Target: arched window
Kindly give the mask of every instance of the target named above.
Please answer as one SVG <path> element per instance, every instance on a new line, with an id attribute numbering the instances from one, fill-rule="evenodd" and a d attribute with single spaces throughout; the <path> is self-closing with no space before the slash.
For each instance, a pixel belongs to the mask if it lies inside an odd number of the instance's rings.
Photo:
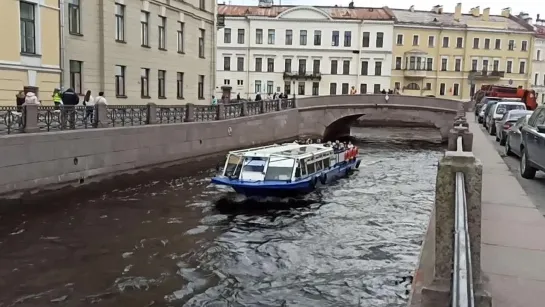
<path id="1" fill-rule="evenodd" d="M 414 83 L 410 83 L 404 87 L 406 88 L 404 89 L 411 90 L 420 90 L 420 88 L 418 84 Z"/>

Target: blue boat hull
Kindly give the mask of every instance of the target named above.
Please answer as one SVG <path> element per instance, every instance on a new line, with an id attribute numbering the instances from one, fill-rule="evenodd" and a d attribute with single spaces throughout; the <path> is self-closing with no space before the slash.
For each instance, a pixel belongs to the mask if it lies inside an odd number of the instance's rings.
<path id="1" fill-rule="evenodd" d="M 225 177 L 215 177 L 211 179 L 212 183 L 220 185 L 231 186 L 237 193 L 249 196 L 259 196 L 266 197 L 270 196 L 281 197 L 286 197 L 310 193 L 320 186 L 326 185 L 341 178 L 349 175 L 351 171 L 359 167 L 361 160 L 356 159 L 349 162 L 342 162 L 313 175 L 294 182 L 278 181 L 257 182 L 247 181 L 242 181 L 238 179 L 232 179 Z"/>

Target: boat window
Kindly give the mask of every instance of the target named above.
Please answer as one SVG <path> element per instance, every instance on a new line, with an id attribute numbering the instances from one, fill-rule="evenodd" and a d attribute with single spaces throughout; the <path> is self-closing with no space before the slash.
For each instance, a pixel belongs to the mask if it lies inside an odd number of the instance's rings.
<path id="1" fill-rule="evenodd" d="M 295 171 L 295 178 L 300 178 L 301 176 L 301 170 L 299 166 L 298 166 Z"/>
<path id="2" fill-rule="evenodd" d="M 324 168 L 329 168 L 330 166 L 330 158 L 325 158 L 327 159 L 323 160 L 324 166 Z"/>
<path id="3" fill-rule="evenodd" d="M 271 157 L 267 169 L 265 176 L 265 180 L 291 180 L 292 176 L 293 169 L 295 165 L 295 159 L 289 159 L 282 157 Z"/>
<path id="4" fill-rule="evenodd" d="M 311 163 L 307 164 L 307 166 L 308 174 L 312 174 L 316 172 L 314 163 Z"/>
<path id="5" fill-rule="evenodd" d="M 261 173 L 265 171 L 264 170 L 266 164 L 266 160 L 263 158 L 246 158 L 244 162 L 244 165 L 242 169 L 243 172 L 257 172 Z"/>
<path id="6" fill-rule="evenodd" d="M 240 162 L 242 161 L 241 156 L 238 156 L 232 154 L 228 156 L 225 167 L 224 172 L 224 176 L 230 176 L 234 175 L 238 165 L 238 171 L 240 171 Z"/>
<path id="7" fill-rule="evenodd" d="M 301 174 L 302 176 L 306 176 L 307 174 L 307 170 L 305 161 L 304 159 L 299 162 L 299 163 L 301 170 Z"/>
<path id="8" fill-rule="evenodd" d="M 315 162 L 316 167 L 316 171 L 319 171 L 323 169 L 322 160 L 318 161 Z"/>

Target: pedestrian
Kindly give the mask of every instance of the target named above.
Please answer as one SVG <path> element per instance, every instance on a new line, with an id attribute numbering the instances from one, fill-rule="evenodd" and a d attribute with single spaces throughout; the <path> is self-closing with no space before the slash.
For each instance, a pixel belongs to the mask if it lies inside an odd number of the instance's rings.
<path id="1" fill-rule="evenodd" d="M 212 97 L 211 105 L 213 106 L 215 106 L 219 103 L 218 102 L 215 96 L 212 96 Z"/>
<path id="2" fill-rule="evenodd" d="M 64 103 L 62 103 L 61 93 L 61 89 L 59 88 L 55 88 L 53 92 L 52 97 L 55 106 L 55 110 L 60 110 L 60 106 Z"/>
<path id="3" fill-rule="evenodd" d="M 18 112 L 22 113 L 23 107 L 24 102 L 25 104 L 25 95 L 24 91 L 18 91 L 20 92 L 16 95 L 16 99 L 17 111 Z"/>
<path id="4" fill-rule="evenodd" d="M 76 106 L 78 103 L 79 105 L 79 97 L 74 91 L 74 89 L 70 88 L 69 87 L 61 96 L 63 105 L 70 106 Z"/>
<path id="5" fill-rule="evenodd" d="M 261 95 L 259 94 L 261 93 L 257 93 L 255 99 L 255 101 L 261 101 L 262 99 Z"/>
<path id="6" fill-rule="evenodd" d="M 240 93 L 237 93 L 237 102 L 241 102 L 239 101 L 241 100 Z"/>
<path id="7" fill-rule="evenodd" d="M 95 105 L 101 105 L 99 104 L 108 105 L 107 101 L 104 95 L 104 92 L 100 91 L 98 95 L 95 100 Z"/>
<path id="8" fill-rule="evenodd" d="M 86 113 L 84 119 L 85 122 L 89 117 L 91 123 L 93 122 L 94 114 L 95 100 L 91 94 L 92 94 L 90 90 L 88 90 L 84 96 L 83 105 L 86 106 Z"/>
<path id="9" fill-rule="evenodd" d="M 25 101 L 23 104 L 23 106 L 32 105 L 40 105 L 40 102 L 35 94 L 35 93 L 29 91 L 25 96 Z"/>

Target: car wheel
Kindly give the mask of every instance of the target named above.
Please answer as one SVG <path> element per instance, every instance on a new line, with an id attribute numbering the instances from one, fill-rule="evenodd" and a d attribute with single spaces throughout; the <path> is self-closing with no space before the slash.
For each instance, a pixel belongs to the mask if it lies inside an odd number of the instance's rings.
<path id="1" fill-rule="evenodd" d="M 514 155 L 512 151 L 511 150 L 509 140 L 509 135 L 507 135 L 507 137 L 503 141 L 505 146 L 504 148 L 504 152 L 506 156 L 512 156 Z M 501 145 L 501 142 L 500 143 Z"/>
<path id="2" fill-rule="evenodd" d="M 526 179 L 533 179 L 535 176 L 537 169 L 531 166 L 528 160 L 527 151 L 525 148 L 522 153 L 522 156 L 520 162 L 520 172 L 522 177 Z"/>
<path id="3" fill-rule="evenodd" d="M 501 146 L 506 146 L 507 136 L 503 136 L 503 132 L 500 138 L 499 137 L 499 142 Z"/>
<path id="4" fill-rule="evenodd" d="M 500 140 L 499 133 L 496 133 L 495 140 L 497 142 L 501 141 Z"/>

